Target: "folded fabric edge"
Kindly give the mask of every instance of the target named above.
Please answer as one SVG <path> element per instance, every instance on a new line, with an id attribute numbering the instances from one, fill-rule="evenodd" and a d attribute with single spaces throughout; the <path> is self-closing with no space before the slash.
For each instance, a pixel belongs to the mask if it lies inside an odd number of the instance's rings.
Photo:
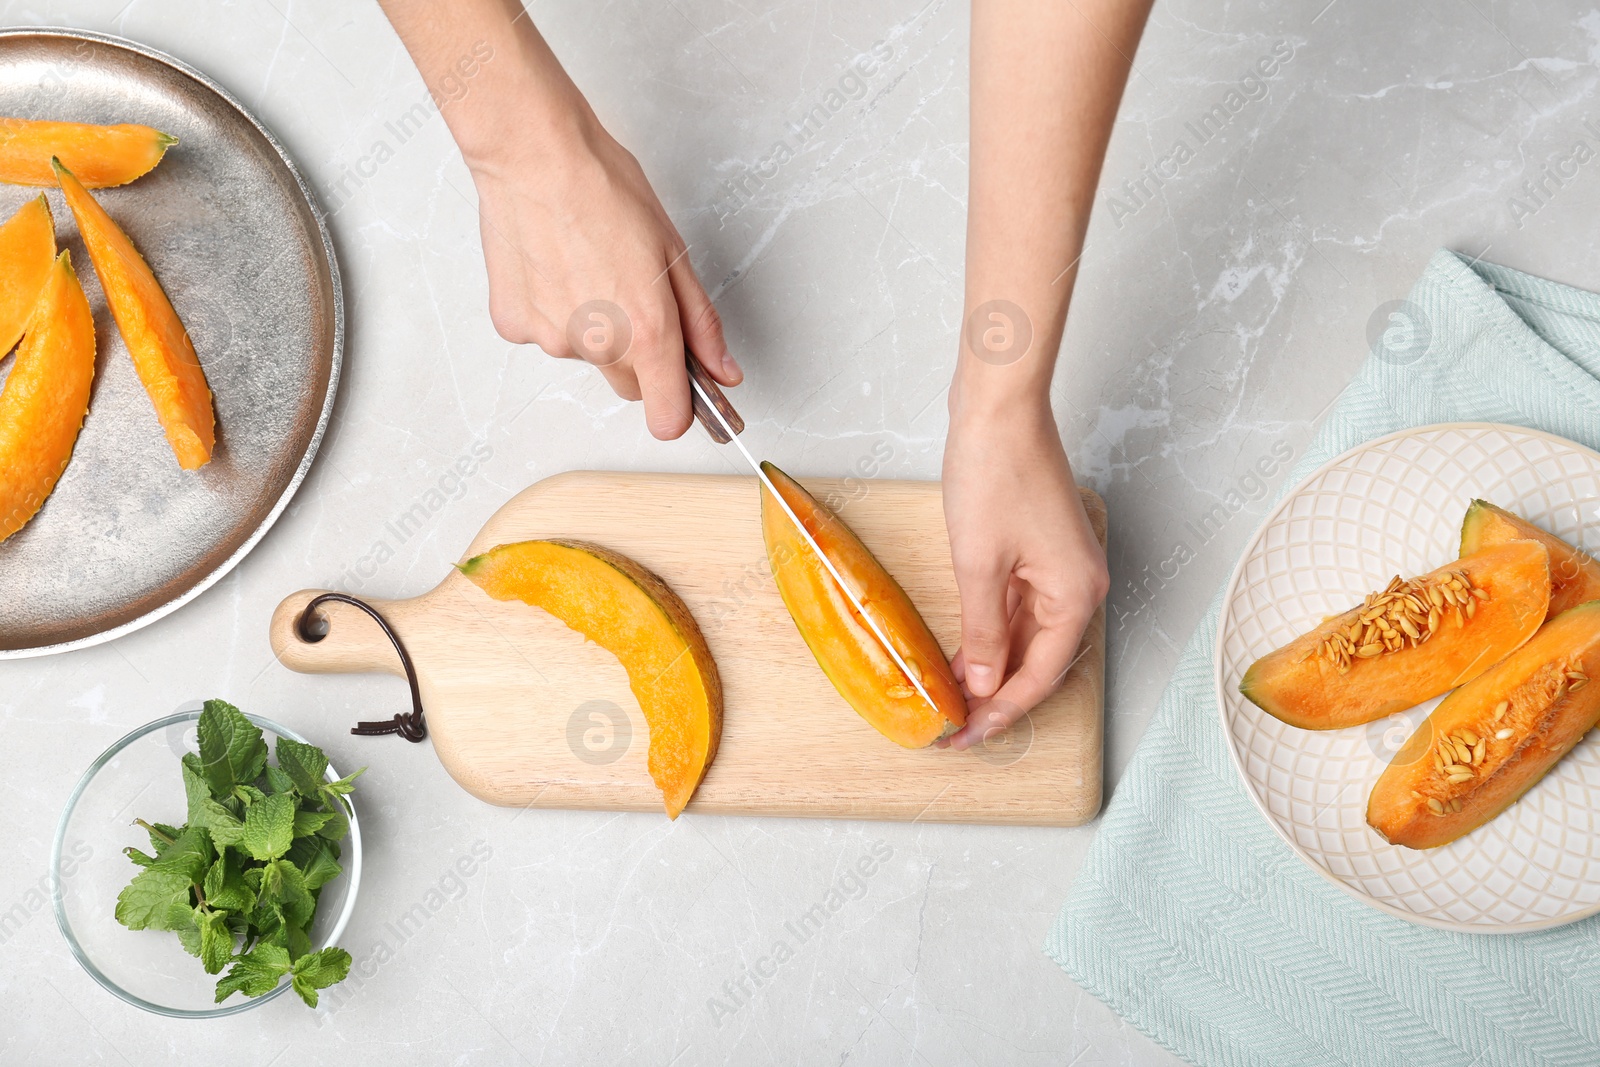
<path id="1" fill-rule="evenodd" d="M 1600 294 L 1499 264 L 1491 263 L 1459 253 L 1442 249 L 1434 255 L 1436 260 L 1448 256 L 1494 291 L 1539 304 L 1561 313 L 1581 318 L 1600 326 Z"/>

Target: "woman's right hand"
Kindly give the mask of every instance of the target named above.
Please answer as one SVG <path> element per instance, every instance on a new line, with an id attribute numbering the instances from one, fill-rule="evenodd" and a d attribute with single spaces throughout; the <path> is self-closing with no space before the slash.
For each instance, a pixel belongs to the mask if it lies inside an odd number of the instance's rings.
<path id="1" fill-rule="evenodd" d="M 662 440 L 678 438 L 691 424 L 690 391 L 683 358 L 686 345 L 720 384 L 731 386 L 742 380 L 741 370 L 728 354 L 717 313 L 690 264 L 685 243 L 663 209 L 637 161 L 588 114 L 578 113 L 564 134 L 522 138 L 513 124 L 484 152 L 467 156 L 480 198 L 480 230 L 488 274 L 491 317 L 499 334 L 515 344 L 533 343 L 556 358 L 581 358 L 596 365 L 619 397 L 644 404 L 648 429 Z"/>
<path id="2" fill-rule="evenodd" d="M 609 135 L 535 27 L 521 0 L 379 0 L 420 70 L 474 177 L 479 195 L 480 230 L 488 277 L 491 316 L 498 333 L 515 344 L 536 344 L 554 357 L 584 359 L 597 365 L 619 397 L 644 403 L 648 428 L 659 439 L 678 438 L 691 423 L 690 392 L 684 358 L 686 344 L 717 382 L 735 386 L 743 376 L 726 349 L 717 313 L 690 265 L 684 241 L 667 216 L 636 159 Z"/>

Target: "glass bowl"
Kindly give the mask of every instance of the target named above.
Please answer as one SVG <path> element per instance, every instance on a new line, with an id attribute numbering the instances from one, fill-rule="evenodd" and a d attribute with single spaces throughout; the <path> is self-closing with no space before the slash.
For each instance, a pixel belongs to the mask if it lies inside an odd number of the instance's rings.
<path id="1" fill-rule="evenodd" d="M 118 895 L 139 870 L 121 850 L 128 845 L 148 850 L 148 836 L 133 823 L 135 818 L 181 825 L 187 807 L 179 761 L 186 752 L 198 751 L 195 732 L 199 709 L 160 718 L 122 737 L 93 762 L 70 796 L 56 833 L 51 860 L 52 901 L 59 926 L 76 959 L 97 982 L 121 999 L 153 1013 L 182 1018 L 220 1017 L 248 1010 L 275 998 L 290 988 L 287 979 L 266 995 L 250 999 L 237 992 L 221 1005 L 214 1002 L 217 975 L 207 975 L 199 959 L 187 954 L 171 931 L 128 930 L 113 916 Z M 343 873 L 323 887 L 309 936 L 315 950 L 338 942 L 354 909 L 361 876 L 362 852 L 358 817 L 352 804 L 349 835 L 340 843 Z M 271 754 L 278 735 L 307 744 L 296 732 L 260 716 L 246 716 L 263 731 Z M 330 763 L 328 781 L 340 777 Z"/>

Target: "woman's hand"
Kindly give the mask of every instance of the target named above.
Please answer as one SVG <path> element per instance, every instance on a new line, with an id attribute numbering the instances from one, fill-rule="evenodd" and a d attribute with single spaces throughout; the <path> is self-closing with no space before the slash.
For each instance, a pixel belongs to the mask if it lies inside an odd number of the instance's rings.
<path id="1" fill-rule="evenodd" d="M 940 744 L 964 750 L 1012 724 L 1057 687 L 1074 661 L 1083 631 L 1110 586 L 1105 557 L 1088 521 L 1050 410 L 1041 403 L 1036 408 L 987 414 L 965 409 L 953 419 L 946 446 L 943 470 L 944 507 L 962 610 L 962 644 L 952 664 L 970 697 L 968 725 Z"/>
<path id="2" fill-rule="evenodd" d="M 556 358 L 580 358 L 596 365 L 620 398 L 644 403 L 647 425 L 655 438 L 678 438 L 691 424 L 690 389 L 683 364 L 686 344 L 720 384 L 735 386 L 743 376 L 726 349 L 718 316 L 688 260 L 685 243 L 666 214 L 635 158 L 597 126 L 566 138 L 555 157 L 527 151 L 527 142 L 510 135 L 485 156 L 467 159 L 479 190 L 481 235 L 489 280 L 490 315 L 499 334 L 513 343 L 533 343 Z"/>
<path id="3" fill-rule="evenodd" d="M 971 128 L 964 323 L 960 354 L 949 398 L 951 417 L 944 461 L 944 504 L 962 610 L 962 646 L 952 666 L 970 694 L 969 723 L 948 741 L 959 749 L 969 747 L 1021 717 L 1056 687 L 1072 664 L 1083 630 L 1109 588 L 1105 557 L 1089 526 L 1050 409 L 1050 387 L 1106 145 L 1151 0 L 973 0 L 971 42 Z"/>
<path id="4" fill-rule="evenodd" d="M 727 352 L 717 314 L 689 262 L 686 245 L 665 212 L 636 159 L 608 134 L 516 0 L 381 0 L 385 10 L 429 85 L 473 175 L 480 199 L 480 228 L 489 281 L 491 317 L 500 335 L 517 344 L 533 343 L 557 358 L 582 358 L 596 365 L 619 396 L 644 403 L 648 428 L 659 439 L 681 436 L 691 423 L 690 390 L 683 361 L 686 344 L 719 384 L 734 386 L 743 376 Z"/>

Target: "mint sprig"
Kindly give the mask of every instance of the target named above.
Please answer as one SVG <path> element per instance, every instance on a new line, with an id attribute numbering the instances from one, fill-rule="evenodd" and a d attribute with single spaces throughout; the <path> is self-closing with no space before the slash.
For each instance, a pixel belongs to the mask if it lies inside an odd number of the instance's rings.
<path id="1" fill-rule="evenodd" d="M 186 820 L 180 827 L 135 820 L 148 834 L 151 852 L 130 846 L 123 850 L 140 870 L 119 895 L 114 916 L 131 930 L 167 930 L 213 974 L 217 974 L 216 1003 L 236 993 L 255 998 L 274 990 L 287 976 L 294 990 L 309 1006 L 317 1006 L 318 991 L 345 979 L 352 961 L 348 953 L 332 946 L 312 953 L 309 933 L 322 887 L 341 873 L 339 841 L 348 833 L 349 794 L 363 769 L 333 783 L 326 780 L 328 760 L 318 747 L 279 737 L 274 748 L 276 766 L 269 765 L 264 733 L 233 706 L 221 700 L 206 701 L 198 723 L 199 753 L 184 755 L 180 768 L 185 790 Z"/>
<path id="2" fill-rule="evenodd" d="M 267 748 L 262 732 L 235 707 L 223 701 L 214 699 L 205 703 L 197 728 L 200 767 L 213 794 L 219 797 L 227 795 L 238 785 L 253 783 L 264 770 L 267 759 Z"/>

